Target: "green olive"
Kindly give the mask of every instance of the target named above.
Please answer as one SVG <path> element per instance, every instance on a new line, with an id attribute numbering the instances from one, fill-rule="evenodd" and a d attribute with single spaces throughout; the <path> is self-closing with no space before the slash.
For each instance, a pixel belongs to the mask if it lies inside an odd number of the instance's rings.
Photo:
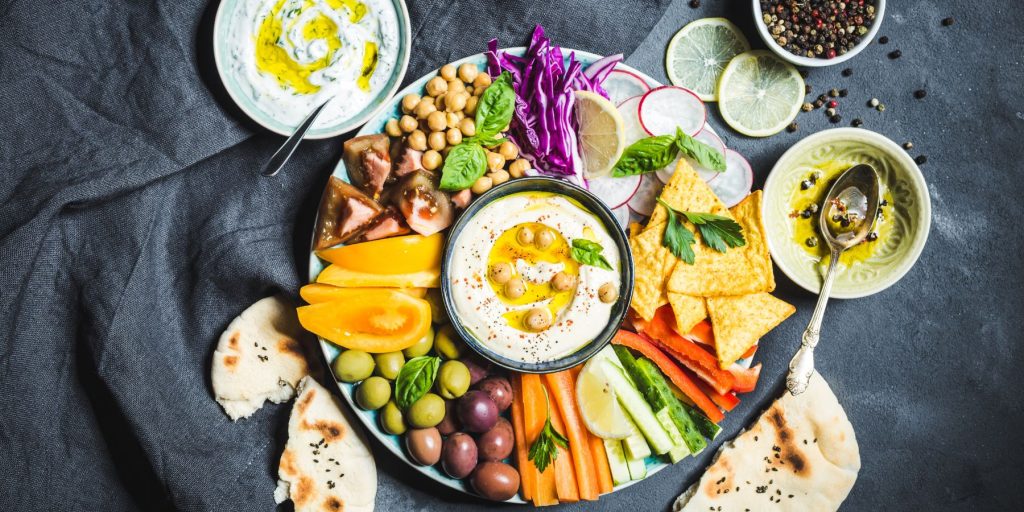
<path id="1" fill-rule="evenodd" d="M 437 390 L 441 397 L 448 399 L 453 399 L 461 397 L 469 388 L 471 377 L 468 367 L 462 362 L 455 360 L 450 360 L 443 363 L 440 367 L 437 379 Z"/>
<path id="2" fill-rule="evenodd" d="M 374 356 L 376 364 L 375 374 L 390 380 L 396 379 L 402 367 L 405 363 L 405 359 L 401 351 L 376 354 Z"/>
<path id="3" fill-rule="evenodd" d="M 384 406 L 391 399 L 391 387 L 389 382 L 384 378 L 377 376 L 373 376 L 363 381 L 358 387 L 356 391 L 356 400 L 359 406 L 368 410 L 375 410 Z"/>
<path id="4" fill-rule="evenodd" d="M 428 354 L 433 347 L 434 331 L 431 326 L 425 336 L 411 346 L 401 351 L 406 359 L 410 359 Z"/>
<path id="5" fill-rule="evenodd" d="M 407 429 L 403 418 L 403 414 L 395 402 L 391 399 L 383 408 L 379 414 L 380 423 L 383 430 L 388 433 L 394 435 L 402 435 Z"/>
<path id="6" fill-rule="evenodd" d="M 433 427 L 440 423 L 444 417 L 445 413 L 445 402 L 441 397 L 433 393 L 426 393 L 425 395 L 410 406 L 407 412 L 407 420 L 409 425 L 414 428 L 426 428 Z"/>
<path id="7" fill-rule="evenodd" d="M 462 342 L 455 333 L 453 328 L 448 325 L 438 330 L 434 340 L 434 351 L 442 358 L 448 360 L 458 359 L 461 355 L 463 350 L 463 346 Z"/>
<path id="8" fill-rule="evenodd" d="M 448 322 L 447 314 L 443 303 L 443 299 L 439 288 L 428 289 L 423 299 L 427 301 L 431 308 L 432 320 L 435 323 L 443 324 Z"/>
<path id="9" fill-rule="evenodd" d="M 369 377 L 372 373 L 375 367 L 375 363 L 373 357 L 369 354 L 363 351 L 355 350 L 347 350 L 339 354 L 333 362 L 332 367 L 334 374 L 338 380 L 349 383 L 361 381 Z"/>

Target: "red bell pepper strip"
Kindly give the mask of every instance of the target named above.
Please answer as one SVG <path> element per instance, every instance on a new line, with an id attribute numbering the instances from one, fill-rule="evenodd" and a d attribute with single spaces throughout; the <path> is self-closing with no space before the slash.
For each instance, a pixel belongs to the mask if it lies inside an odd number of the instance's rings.
<path id="1" fill-rule="evenodd" d="M 724 414 L 717 408 L 708 396 L 698 388 L 699 383 L 692 379 L 663 352 L 656 347 L 654 343 L 642 335 L 620 329 L 611 342 L 635 350 L 655 363 L 662 372 L 714 423 L 718 423 L 724 418 Z"/>
<path id="2" fill-rule="evenodd" d="M 723 393 L 719 393 L 702 381 L 697 383 L 702 392 L 706 393 L 706 394 L 712 402 L 726 411 L 732 411 L 740 402 L 739 398 L 732 392 Z"/>
<path id="3" fill-rule="evenodd" d="M 709 320 L 705 319 L 694 326 L 689 333 L 683 334 L 683 337 L 690 340 L 708 347 L 715 348 L 715 341 L 711 324 Z"/>
<path id="4" fill-rule="evenodd" d="M 648 323 L 635 322 L 638 330 L 658 341 L 660 346 L 681 363 L 710 385 L 718 393 L 723 394 L 731 391 L 735 378 L 727 371 L 719 368 L 717 359 L 714 355 L 693 342 L 677 334 L 671 326 L 674 322 L 674 317 L 670 307 L 663 307 L 658 309 L 653 318 Z"/>
<path id="5" fill-rule="evenodd" d="M 744 393 L 753 391 L 756 386 L 762 366 L 760 363 L 750 368 L 745 368 L 734 362 L 730 367 L 729 371 L 735 378 L 734 384 L 732 390 L 738 393 Z"/>
<path id="6" fill-rule="evenodd" d="M 756 343 L 750 347 L 745 353 L 740 356 L 740 359 L 745 359 L 753 357 L 753 355 L 756 353 L 758 346 Z"/>

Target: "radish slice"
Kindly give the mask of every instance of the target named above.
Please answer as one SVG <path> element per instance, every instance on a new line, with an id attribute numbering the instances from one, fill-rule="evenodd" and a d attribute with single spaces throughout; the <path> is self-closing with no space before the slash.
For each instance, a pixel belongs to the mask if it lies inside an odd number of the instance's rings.
<path id="1" fill-rule="evenodd" d="M 630 97 L 642 95 L 652 89 L 642 78 L 631 72 L 619 69 L 614 69 L 605 79 L 601 85 L 609 95 L 610 101 L 617 105 Z"/>
<path id="2" fill-rule="evenodd" d="M 627 230 L 631 218 L 630 213 L 630 209 L 626 206 L 622 206 L 611 210 L 612 214 L 616 221 L 623 230 Z"/>
<path id="3" fill-rule="evenodd" d="M 706 107 L 696 94 L 687 89 L 674 86 L 663 86 L 654 89 L 644 95 L 641 100 L 639 108 L 639 118 L 644 129 L 650 136 L 667 135 L 675 135 L 677 126 L 685 133 L 691 136 L 698 134 L 702 129 L 706 120 Z"/>
<path id="4" fill-rule="evenodd" d="M 726 150 L 725 143 L 707 125 L 696 135 L 693 138 L 717 150 L 724 155 Z M 691 161 L 691 163 L 698 174 L 706 183 L 710 183 L 723 173 L 717 171 L 711 170 L 698 165 L 695 161 Z M 658 178 L 665 183 L 670 179 L 676 168 L 677 161 L 667 167 L 660 169 L 656 172 Z"/>
<path id="5" fill-rule="evenodd" d="M 642 95 L 627 98 L 617 107 L 623 120 L 626 147 L 648 136 L 641 125 L 638 112 L 640 102 Z"/>
<path id="6" fill-rule="evenodd" d="M 656 177 L 648 174 L 644 175 L 639 187 L 636 192 L 627 204 L 630 210 L 642 216 L 649 216 L 653 213 L 656 203 L 657 197 L 660 195 L 663 185 Z"/>
<path id="7" fill-rule="evenodd" d="M 725 153 L 726 169 L 715 181 L 709 184 L 714 192 L 725 205 L 730 208 L 744 199 L 750 192 L 753 182 L 753 174 L 751 166 L 744 157 L 734 150 L 727 149 Z"/>
<path id="8" fill-rule="evenodd" d="M 587 180 L 587 187 L 589 191 L 600 199 L 611 209 L 616 209 L 626 204 L 633 196 L 640 186 L 641 180 L 641 175 L 636 175 L 618 178 L 616 177 L 604 177 Z"/>

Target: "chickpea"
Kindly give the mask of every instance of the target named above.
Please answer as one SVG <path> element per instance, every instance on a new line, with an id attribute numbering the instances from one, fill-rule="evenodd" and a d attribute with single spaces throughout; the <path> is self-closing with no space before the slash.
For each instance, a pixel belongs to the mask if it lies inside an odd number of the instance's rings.
<path id="1" fill-rule="evenodd" d="M 498 284 L 507 284 L 512 278 L 512 272 L 513 270 L 511 264 L 507 263 L 498 263 L 491 266 L 489 274 L 491 280 Z"/>
<path id="2" fill-rule="evenodd" d="M 459 117 L 456 113 L 449 112 L 445 114 L 446 118 L 446 127 L 450 129 L 450 128 L 454 128 L 458 127 L 461 119 Z"/>
<path id="3" fill-rule="evenodd" d="M 477 65 L 473 63 L 464 63 L 458 67 L 458 76 L 464 83 L 473 83 L 479 74 L 479 70 Z"/>
<path id="4" fill-rule="evenodd" d="M 467 101 L 470 96 L 464 91 L 459 92 L 449 91 L 445 97 L 445 110 L 448 112 L 455 112 L 463 110 L 465 108 Z"/>
<path id="5" fill-rule="evenodd" d="M 557 291 L 566 291 L 572 288 L 575 284 L 575 277 L 565 272 L 558 272 L 551 278 L 551 287 Z"/>
<path id="6" fill-rule="evenodd" d="M 445 93 L 448 89 L 448 81 L 439 76 L 433 78 L 428 81 L 425 87 L 427 94 L 435 97 Z"/>
<path id="7" fill-rule="evenodd" d="M 464 111 L 460 111 L 454 113 L 458 120 L 460 121 L 466 118 Z"/>
<path id="8" fill-rule="evenodd" d="M 483 90 L 487 88 L 492 82 L 491 77 L 486 73 L 479 73 L 474 79 L 472 84 L 477 91 L 482 94 Z"/>
<path id="9" fill-rule="evenodd" d="M 466 136 L 472 136 L 476 135 L 476 129 L 474 120 L 470 118 L 463 118 L 459 123 L 459 127 L 461 132 Z"/>
<path id="10" fill-rule="evenodd" d="M 465 85 L 462 81 L 455 79 L 457 80 L 452 80 L 447 83 L 447 92 L 465 92 Z"/>
<path id="11" fill-rule="evenodd" d="M 399 126 L 402 131 L 406 133 L 410 133 L 418 128 L 418 124 L 415 118 L 409 115 L 403 115 L 399 121 Z"/>
<path id="12" fill-rule="evenodd" d="M 471 191 L 475 194 L 479 195 L 484 193 L 491 189 L 493 185 L 492 180 L 486 176 L 482 176 L 476 180 L 471 187 Z"/>
<path id="13" fill-rule="evenodd" d="M 517 234 L 517 241 L 522 245 L 529 245 L 533 243 L 535 236 L 534 231 L 527 227 L 522 227 Z"/>
<path id="14" fill-rule="evenodd" d="M 391 119 L 386 122 L 385 131 L 389 136 L 394 137 L 398 137 L 402 135 L 402 131 L 399 125 L 399 121 L 396 119 Z"/>
<path id="15" fill-rule="evenodd" d="M 509 180 L 510 176 L 508 172 L 502 169 L 500 169 L 487 174 L 487 176 L 491 178 L 494 185 L 496 186 L 506 182 Z"/>
<path id="16" fill-rule="evenodd" d="M 604 303 L 611 303 L 615 301 L 618 297 L 618 292 L 614 283 L 610 282 L 604 284 L 600 287 L 598 291 L 599 299 Z"/>
<path id="17" fill-rule="evenodd" d="M 443 94 L 436 97 L 433 102 L 437 110 L 444 110 L 445 98 L 446 94 Z"/>
<path id="18" fill-rule="evenodd" d="M 408 146 L 413 149 L 419 151 L 423 151 L 427 149 L 427 139 L 425 133 L 417 128 L 407 136 L 407 142 Z"/>
<path id="19" fill-rule="evenodd" d="M 487 151 L 487 160 L 488 168 L 492 170 L 502 169 L 504 167 L 505 161 L 504 157 L 499 153 Z"/>
<path id="20" fill-rule="evenodd" d="M 426 170 L 431 171 L 440 167 L 442 160 L 441 154 L 435 150 L 428 150 L 421 156 L 421 166 Z"/>
<path id="21" fill-rule="evenodd" d="M 429 148 L 434 150 L 439 151 L 446 147 L 445 133 L 440 131 L 436 131 L 430 133 L 427 140 Z"/>
<path id="22" fill-rule="evenodd" d="M 402 111 L 405 113 L 412 113 L 416 106 L 420 101 L 420 95 L 413 93 L 405 95 L 402 99 Z"/>
<path id="23" fill-rule="evenodd" d="M 424 98 L 415 108 L 415 114 L 417 118 L 421 120 L 425 120 L 431 113 L 437 110 L 432 100 L 428 98 Z"/>
<path id="24" fill-rule="evenodd" d="M 539 249 L 544 250 L 548 248 L 554 243 L 555 239 L 554 233 L 549 229 L 542 229 L 536 236 L 536 245 Z"/>
<path id="25" fill-rule="evenodd" d="M 513 278 L 506 283 L 504 290 L 506 296 L 511 299 L 517 299 L 523 296 L 526 291 L 525 282 L 520 278 Z"/>
<path id="26" fill-rule="evenodd" d="M 471 96 L 467 101 L 463 110 L 465 114 L 470 116 L 475 115 L 476 108 L 479 100 L 479 96 Z"/>
<path id="27" fill-rule="evenodd" d="M 531 168 L 531 166 L 528 160 L 520 158 L 512 162 L 512 163 L 509 167 L 509 171 L 510 175 L 514 178 L 519 178 L 525 175 L 525 171 Z"/>
<path id="28" fill-rule="evenodd" d="M 524 318 L 524 323 L 527 328 L 534 331 L 542 331 L 550 327 L 552 319 L 549 311 L 545 308 L 537 307 L 539 308 L 531 308 Z"/>
<path id="29" fill-rule="evenodd" d="M 475 95 L 475 88 L 471 85 L 467 85 L 466 88 L 466 92 L 470 94 L 471 95 Z"/>
<path id="30" fill-rule="evenodd" d="M 438 111 L 430 113 L 427 117 L 427 125 L 431 131 L 440 131 L 445 129 L 447 122 L 446 118 L 445 113 Z"/>
<path id="31" fill-rule="evenodd" d="M 463 139 L 462 132 L 457 128 L 451 128 L 446 132 L 445 136 L 446 140 L 449 145 L 457 145 L 461 143 Z"/>
<path id="32" fill-rule="evenodd" d="M 514 160 L 518 157 L 519 153 L 519 148 L 515 144 L 510 141 L 505 141 L 499 146 L 498 152 L 503 156 L 506 161 L 510 161 Z"/>
<path id="33" fill-rule="evenodd" d="M 439 76 L 443 78 L 446 82 L 455 79 L 457 75 L 456 67 L 452 64 L 446 64 L 440 68 L 439 72 Z"/>

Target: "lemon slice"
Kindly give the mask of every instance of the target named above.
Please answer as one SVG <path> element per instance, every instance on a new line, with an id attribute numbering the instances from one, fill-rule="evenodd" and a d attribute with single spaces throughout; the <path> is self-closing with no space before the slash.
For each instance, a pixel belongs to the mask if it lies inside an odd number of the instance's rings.
<path id="1" fill-rule="evenodd" d="M 607 175 L 618 160 L 625 147 L 625 132 L 623 120 L 614 104 L 598 94 L 586 91 L 576 91 L 574 109 L 579 128 L 577 132 L 581 157 L 587 177 L 594 178 Z"/>
<path id="2" fill-rule="evenodd" d="M 755 50 L 738 55 L 730 61 L 723 72 L 718 85 L 719 108 L 724 120 L 736 131 L 751 137 L 766 137 L 782 131 L 796 116 L 800 109 L 805 95 L 805 84 L 800 74 L 794 66 L 779 59 L 766 50 Z"/>
<path id="3" fill-rule="evenodd" d="M 750 50 L 749 43 L 738 27 L 724 18 L 706 18 L 693 21 L 678 31 L 670 41 L 666 53 L 666 73 L 673 84 L 693 90 L 702 101 L 718 101 L 717 86 L 720 75 L 728 62 L 737 55 Z"/>
<path id="4" fill-rule="evenodd" d="M 584 367 L 577 378 L 576 387 L 577 402 L 584 422 L 590 432 L 603 439 L 624 439 L 633 433 L 634 427 L 621 406 L 613 389 L 605 377 L 600 364 L 592 364 L 603 359 L 602 357 L 593 357 Z"/>

